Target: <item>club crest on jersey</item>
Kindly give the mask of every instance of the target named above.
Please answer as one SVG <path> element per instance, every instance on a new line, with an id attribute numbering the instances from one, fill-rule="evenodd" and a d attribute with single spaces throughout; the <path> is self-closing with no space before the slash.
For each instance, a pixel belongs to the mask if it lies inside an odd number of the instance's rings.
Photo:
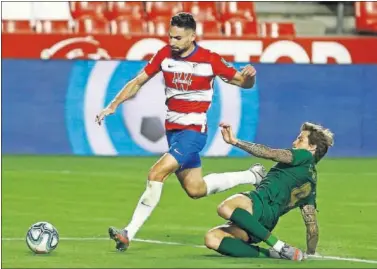
<path id="1" fill-rule="evenodd" d="M 172 83 L 174 83 L 176 87 L 176 89 L 181 89 L 179 90 L 187 91 L 192 82 L 192 74 L 190 73 L 174 72 L 174 75 Z"/>

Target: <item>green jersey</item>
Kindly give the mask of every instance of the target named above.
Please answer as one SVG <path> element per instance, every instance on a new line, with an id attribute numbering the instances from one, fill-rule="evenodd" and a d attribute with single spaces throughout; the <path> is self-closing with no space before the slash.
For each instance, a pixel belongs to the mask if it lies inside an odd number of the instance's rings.
<path id="1" fill-rule="evenodd" d="M 316 191 L 317 173 L 315 167 L 315 163 L 314 156 L 308 151 L 304 149 L 289 149 L 291 150 L 293 157 L 291 164 L 277 163 L 275 166 L 271 168 L 266 177 L 260 184 L 257 189 L 258 192 L 262 191 L 265 192 L 273 203 L 278 205 L 278 214 L 279 216 L 283 215 L 292 209 L 308 204 L 316 205 Z"/>

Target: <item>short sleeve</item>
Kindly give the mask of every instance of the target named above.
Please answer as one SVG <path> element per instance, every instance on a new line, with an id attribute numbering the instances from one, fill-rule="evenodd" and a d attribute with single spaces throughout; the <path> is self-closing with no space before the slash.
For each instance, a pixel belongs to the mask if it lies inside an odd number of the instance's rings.
<path id="1" fill-rule="evenodd" d="M 144 69 L 145 73 L 149 76 L 152 76 L 156 74 L 160 71 L 161 71 L 161 64 L 165 57 L 164 53 L 165 47 L 164 47 L 155 54 L 145 67 Z"/>
<path id="2" fill-rule="evenodd" d="M 225 61 L 222 57 L 215 53 L 212 53 L 211 58 L 211 63 L 213 71 L 215 76 L 219 76 L 229 81 L 233 79 L 237 71 L 235 68 Z"/>
<path id="3" fill-rule="evenodd" d="M 291 165 L 295 166 L 304 164 L 308 163 L 312 163 L 314 162 L 314 158 L 312 154 L 308 150 L 304 149 L 290 149 L 290 150 L 292 153 L 292 160 Z"/>
<path id="4" fill-rule="evenodd" d="M 300 206 L 301 210 L 304 206 L 308 205 L 310 205 L 314 206 L 315 209 L 317 209 L 317 205 L 315 196 L 314 195 L 310 195 L 306 201 L 305 202 L 305 203 Z"/>

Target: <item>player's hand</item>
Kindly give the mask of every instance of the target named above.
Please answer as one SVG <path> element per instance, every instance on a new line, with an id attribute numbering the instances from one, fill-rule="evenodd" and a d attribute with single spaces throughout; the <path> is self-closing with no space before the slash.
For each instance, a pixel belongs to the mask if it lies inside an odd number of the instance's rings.
<path id="1" fill-rule="evenodd" d="M 230 125 L 225 123 L 220 123 L 219 127 L 220 126 L 222 128 L 221 131 L 224 141 L 229 144 L 235 145 L 238 141 L 235 137 L 233 133 L 232 129 Z"/>
<path id="2" fill-rule="evenodd" d="M 252 77 L 256 75 L 256 69 L 252 66 L 250 64 L 246 66 L 241 70 L 241 75 L 245 77 Z"/>
<path id="3" fill-rule="evenodd" d="M 99 124 L 97 125 L 101 125 L 101 124 L 105 117 L 114 113 L 115 111 L 116 110 L 110 107 L 108 107 L 104 109 L 97 115 L 96 114 L 95 122 Z"/>

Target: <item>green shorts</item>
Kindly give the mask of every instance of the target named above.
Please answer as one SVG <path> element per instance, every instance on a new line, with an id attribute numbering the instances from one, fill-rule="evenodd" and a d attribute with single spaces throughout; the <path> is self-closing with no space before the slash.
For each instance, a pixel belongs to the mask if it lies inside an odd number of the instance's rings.
<path id="1" fill-rule="evenodd" d="M 254 191 L 243 193 L 242 194 L 250 198 L 253 202 L 253 215 L 258 218 L 258 220 L 265 228 L 271 232 L 275 227 L 278 222 L 279 218 L 278 211 L 279 213 L 279 205 L 271 201 L 267 193 L 263 191 L 258 191 L 254 190 Z M 253 238 L 250 243 L 258 243 L 261 241 Z"/>

